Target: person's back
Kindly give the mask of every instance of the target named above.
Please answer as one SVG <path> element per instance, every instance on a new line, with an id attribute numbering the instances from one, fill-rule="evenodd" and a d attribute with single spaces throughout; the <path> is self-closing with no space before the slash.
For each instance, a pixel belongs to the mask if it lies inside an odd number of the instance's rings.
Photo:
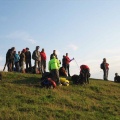
<path id="1" fill-rule="evenodd" d="M 60 60 L 56 59 L 53 55 L 54 58 L 49 61 L 49 70 L 57 69 L 58 70 L 60 66 L 59 61 Z"/>
<path id="2" fill-rule="evenodd" d="M 57 85 L 61 86 L 60 80 L 59 77 L 59 69 L 60 67 L 59 60 L 55 58 L 55 56 L 53 56 L 53 58 L 49 61 L 48 68 L 51 74 L 52 74 L 52 78 L 57 84 Z"/>
<path id="3" fill-rule="evenodd" d="M 90 68 L 86 65 L 81 65 L 80 68 L 81 69 L 80 72 L 80 76 L 83 81 L 83 83 L 89 83 L 89 79 L 88 79 L 90 76 Z"/>
<path id="4" fill-rule="evenodd" d="M 44 49 L 43 47 L 41 53 L 40 51 L 41 59 L 41 67 L 42 73 L 46 72 L 46 58 L 47 60 L 46 54 Z"/>
<path id="5" fill-rule="evenodd" d="M 106 60 L 106 58 L 103 58 L 103 63 L 102 61 L 103 66 L 102 70 L 103 68 L 103 78 L 104 80 L 108 80 L 108 77 L 109 65 Z"/>
<path id="6" fill-rule="evenodd" d="M 31 60 L 31 52 L 30 51 L 26 49 L 25 55 L 26 59 Z"/>

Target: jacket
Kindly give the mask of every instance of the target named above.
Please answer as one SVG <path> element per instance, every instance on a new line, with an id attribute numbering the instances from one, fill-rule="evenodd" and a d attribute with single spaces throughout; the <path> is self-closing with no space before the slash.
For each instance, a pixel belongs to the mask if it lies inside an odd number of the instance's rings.
<path id="1" fill-rule="evenodd" d="M 55 58 L 52 58 L 49 62 L 48 68 L 49 70 L 50 71 L 55 69 L 59 70 L 60 67 L 59 60 Z"/>
<path id="2" fill-rule="evenodd" d="M 41 57 L 41 61 L 42 60 L 46 61 L 46 53 L 44 52 L 40 52 Z"/>
<path id="3" fill-rule="evenodd" d="M 17 54 L 15 54 L 14 57 L 14 62 L 18 62 L 20 60 L 20 56 Z"/>
<path id="4" fill-rule="evenodd" d="M 32 59 L 37 61 L 41 61 L 41 57 L 39 51 L 37 51 L 35 50 L 32 55 Z"/>
<path id="5" fill-rule="evenodd" d="M 68 65 L 71 61 L 69 57 L 67 56 L 65 56 L 65 64 L 67 64 Z"/>

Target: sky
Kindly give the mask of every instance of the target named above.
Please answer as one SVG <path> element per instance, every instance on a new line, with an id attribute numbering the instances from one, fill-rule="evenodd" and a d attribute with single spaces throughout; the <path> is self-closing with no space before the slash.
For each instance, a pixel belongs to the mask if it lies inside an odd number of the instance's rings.
<path id="1" fill-rule="evenodd" d="M 70 71 L 71 75 L 79 74 L 80 69 L 80 65 L 85 64 L 90 67 L 91 78 L 103 79 L 103 71 L 99 68 L 103 58 L 106 58 L 109 65 L 109 74 L 108 79 L 113 81 L 116 72 L 120 75 L 120 0 L 0 0 L 0 60 L 0 71 L 2 71 L 5 63 L 5 58 L 7 50 L 12 47 L 16 47 L 16 51 L 20 51 L 28 46 L 32 54 L 33 50 L 34 51 L 36 46 L 40 45 L 40 52 L 42 48 L 44 48 L 47 56 L 47 66 L 50 59 L 50 54 L 55 50 L 57 51 L 58 59 L 62 61 L 62 56 L 68 53 L 70 58 L 76 58 L 70 64 Z M 34 65 L 33 59 L 31 64 Z"/>

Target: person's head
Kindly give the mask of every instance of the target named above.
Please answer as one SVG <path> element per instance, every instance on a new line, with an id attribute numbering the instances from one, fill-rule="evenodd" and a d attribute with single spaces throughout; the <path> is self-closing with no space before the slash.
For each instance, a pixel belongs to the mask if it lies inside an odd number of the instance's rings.
<path id="1" fill-rule="evenodd" d="M 118 73 L 115 73 L 115 76 L 118 76 Z"/>
<path id="2" fill-rule="evenodd" d="M 26 51 L 29 51 L 29 49 L 30 48 L 26 47 Z"/>
<path id="3" fill-rule="evenodd" d="M 36 46 L 36 50 L 38 51 L 40 47 L 38 46 Z"/>
<path id="4" fill-rule="evenodd" d="M 14 54 L 16 54 L 16 51 L 14 51 Z"/>
<path id="5" fill-rule="evenodd" d="M 106 62 L 106 58 L 103 58 L 103 62 Z"/>
<path id="6" fill-rule="evenodd" d="M 21 52 L 19 50 L 18 52 L 19 56 Z"/>
<path id="7" fill-rule="evenodd" d="M 42 48 L 42 52 L 44 52 L 44 48 Z"/>
<path id="8" fill-rule="evenodd" d="M 15 47 L 12 47 L 11 50 L 14 51 L 15 51 Z"/>
<path id="9" fill-rule="evenodd" d="M 26 49 L 23 49 L 22 52 L 25 53 L 26 51 Z"/>
<path id="10" fill-rule="evenodd" d="M 65 56 L 66 55 L 63 55 L 63 59 Z"/>
<path id="11" fill-rule="evenodd" d="M 68 56 L 68 53 L 66 53 L 66 56 Z"/>

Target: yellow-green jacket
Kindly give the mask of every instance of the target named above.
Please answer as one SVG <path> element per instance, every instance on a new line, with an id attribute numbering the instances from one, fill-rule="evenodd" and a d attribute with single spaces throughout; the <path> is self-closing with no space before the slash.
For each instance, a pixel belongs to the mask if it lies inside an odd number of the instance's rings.
<path id="1" fill-rule="evenodd" d="M 52 58 L 49 62 L 48 68 L 49 70 L 50 71 L 54 69 L 59 69 L 60 67 L 60 63 L 58 59 L 54 58 Z"/>

